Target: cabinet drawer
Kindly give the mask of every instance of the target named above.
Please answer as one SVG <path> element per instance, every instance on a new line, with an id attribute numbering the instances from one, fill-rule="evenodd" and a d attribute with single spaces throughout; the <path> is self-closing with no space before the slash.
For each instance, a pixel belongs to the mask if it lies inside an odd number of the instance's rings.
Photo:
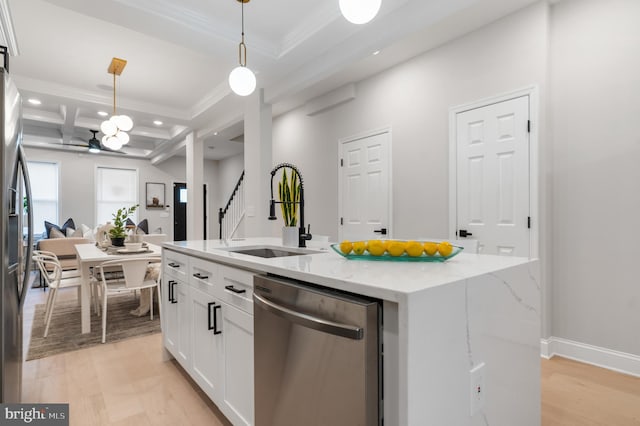
<path id="1" fill-rule="evenodd" d="M 253 277 L 255 272 L 224 266 L 221 265 L 219 271 L 219 284 L 216 288 L 218 297 L 227 303 L 251 314 L 253 313 L 253 302 L 252 298 L 253 292 Z"/>
<path id="2" fill-rule="evenodd" d="M 182 280 L 186 281 L 188 270 L 189 259 L 186 255 L 170 251 L 165 249 L 163 252 L 163 266 L 164 274 L 168 276 L 172 276 Z"/>
<path id="3" fill-rule="evenodd" d="M 195 258 L 191 258 L 189 268 L 189 279 L 190 285 L 201 290 L 202 291 L 213 296 L 216 295 L 214 288 L 219 279 L 219 265 L 215 263 L 201 259 Z"/>

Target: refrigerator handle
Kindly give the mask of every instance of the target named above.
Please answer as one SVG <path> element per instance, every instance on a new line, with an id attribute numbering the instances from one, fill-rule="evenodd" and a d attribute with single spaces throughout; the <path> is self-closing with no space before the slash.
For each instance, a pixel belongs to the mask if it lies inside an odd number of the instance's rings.
<path id="1" fill-rule="evenodd" d="M 253 295 L 254 301 L 258 306 L 272 313 L 297 324 L 323 332 L 360 341 L 364 336 L 364 330 L 359 327 L 330 321 L 292 310 L 268 300 L 255 293 Z"/>
<path id="2" fill-rule="evenodd" d="M 21 291 L 19 296 L 20 310 L 25 302 L 29 282 L 31 261 L 33 246 L 33 220 L 32 197 L 30 181 L 26 160 L 26 157 L 22 145 L 20 145 L 18 152 L 18 163 L 23 176 L 27 203 L 27 252 L 24 259 L 23 280 Z"/>

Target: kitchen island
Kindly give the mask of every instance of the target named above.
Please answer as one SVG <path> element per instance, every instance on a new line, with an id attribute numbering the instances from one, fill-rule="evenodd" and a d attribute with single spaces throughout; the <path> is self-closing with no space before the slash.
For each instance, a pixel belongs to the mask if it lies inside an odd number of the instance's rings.
<path id="1" fill-rule="evenodd" d="M 239 248 L 280 245 L 280 238 L 250 238 L 236 241 L 212 240 L 163 243 L 164 281 L 175 283 L 166 292 L 163 286 L 163 331 L 166 348 L 194 378 L 217 405 L 230 401 L 227 409 L 220 407 L 234 424 L 253 424 L 253 401 L 248 401 L 253 374 L 240 367 L 237 374 L 246 376 L 244 393 L 233 380 L 221 393 L 212 377 L 232 374 L 219 369 L 209 375 L 198 367 L 198 352 L 193 346 L 202 343 L 197 332 L 171 334 L 172 319 L 187 325 L 191 310 L 213 306 L 215 319 L 215 301 L 204 303 L 202 297 L 191 297 L 193 304 L 182 311 L 166 314 L 164 307 L 180 298 L 180 282 L 195 277 L 192 290 L 203 294 L 219 285 L 221 303 L 235 303 L 236 320 L 231 321 L 247 346 L 251 343 L 252 285 L 251 277 L 255 274 L 271 274 L 382 300 L 384 320 L 382 334 L 384 349 L 383 367 L 384 425 L 540 425 L 540 291 L 537 260 L 463 253 L 445 262 L 392 262 L 347 260 L 326 247 L 308 249 L 314 253 L 299 256 L 264 258 L 233 252 Z M 253 363 L 253 354 L 229 354 L 227 359 L 243 359 L 245 367 Z"/>

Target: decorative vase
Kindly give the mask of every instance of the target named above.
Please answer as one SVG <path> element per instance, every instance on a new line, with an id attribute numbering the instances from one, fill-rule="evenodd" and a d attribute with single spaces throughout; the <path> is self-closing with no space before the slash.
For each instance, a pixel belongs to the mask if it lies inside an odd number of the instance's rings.
<path id="1" fill-rule="evenodd" d="M 120 247 L 124 247 L 124 245 L 125 237 L 119 237 L 117 238 L 111 237 L 111 243 L 113 246 Z"/>
<path id="2" fill-rule="evenodd" d="M 294 226 L 286 226 L 282 228 L 282 242 L 283 246 L 288 247 L 298 247 L 299 242 L 298 233 L 298 228 Z"/>

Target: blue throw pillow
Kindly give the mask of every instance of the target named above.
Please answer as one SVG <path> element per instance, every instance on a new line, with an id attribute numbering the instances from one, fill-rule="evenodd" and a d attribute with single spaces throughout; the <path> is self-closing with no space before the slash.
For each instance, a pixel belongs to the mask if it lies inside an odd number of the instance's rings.
<path id="1" fill-rule="evenodd" d="M 51 238 L 51 229 L 55 229 L 62 233 L 62 234 L 66 236 L 67 234 L 67 228 L 74 229 L 75 231 L 75 224 L 72 218 L 69 218 L 63 225 L 62 227 L 47 221 L 44 222 L 45 225 L 46 235 L 47 238 Z"/>

